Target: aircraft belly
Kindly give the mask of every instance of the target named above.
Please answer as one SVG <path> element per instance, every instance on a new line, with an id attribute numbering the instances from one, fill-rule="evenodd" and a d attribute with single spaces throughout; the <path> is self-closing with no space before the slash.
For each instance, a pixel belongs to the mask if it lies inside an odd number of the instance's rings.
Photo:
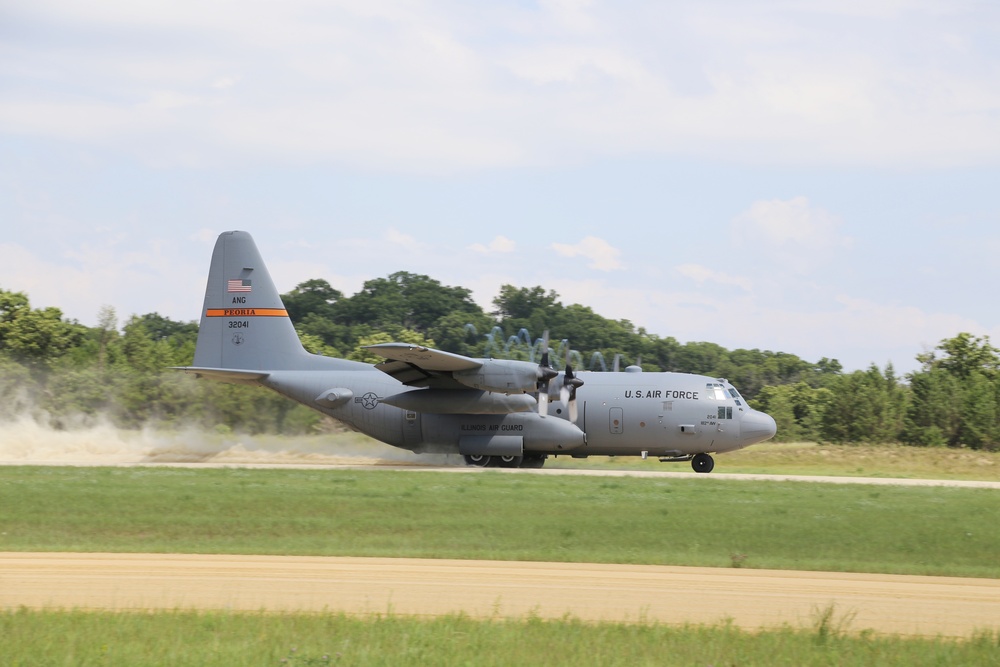
<path id="1" fill-rule="evenodd" d="M 569 452 L 584 445 L 584 434 L 575 424 L 556 417 L 541 418 L 535 413 L 515 413 L 507 415 L 454 415 L 422 414 L 423 435 L 426 443 L 441 446 L 454 447 L 457 452 L 463 443 L 474 442 L 503 438 L 503 442 L 513 442 L 512 438 L 522 438 L 524 451 L 543 452 Z"/>

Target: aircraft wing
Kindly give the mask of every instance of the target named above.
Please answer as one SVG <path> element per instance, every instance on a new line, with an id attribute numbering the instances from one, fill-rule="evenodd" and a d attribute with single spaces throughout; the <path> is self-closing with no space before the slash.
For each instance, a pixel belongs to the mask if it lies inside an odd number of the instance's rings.
<path id="1" fill-rule="evenodd" d="M 403 343 L 387 343 L 364 347 L 374 353 L 387 359 L 375 367 L 409 386 L 427 386 L 463 388 L 461 384 L 451 379 L 450 373 L 457 371 L 472 370 L 482 367 L 482 361 L 456 354 L 415 345 Z"/>

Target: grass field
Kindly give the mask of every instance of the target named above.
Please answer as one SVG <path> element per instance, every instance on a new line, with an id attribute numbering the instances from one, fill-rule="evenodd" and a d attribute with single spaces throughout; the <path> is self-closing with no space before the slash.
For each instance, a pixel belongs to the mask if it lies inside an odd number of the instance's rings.
<path id="1" fill-rule="evenodd" d="M 372 556 L 658 564 L 1000 577 L 1000 531 L 995 530 L 1000 494 L 992 489 L 869 486 L 720 480 L 707 476 L 689 479 L 512 475 L 487 470 L 472 474 L 403 471 L 49 467 L 0 467 L 0 551 L 93 551 Z"/>
<path id="2" fill-rule="evenodd" d="M 822 445 L 815 443 L 763 443 L 741 450 L 716 456 L 716 473 L 737 473 L 925 479 L 1000 481 L 1000 453 L 965 449 L 931 448 L 885 445 Z M 555 467 L 594 467 L 633 470 L 691 471 L 688 463 L 662 463 L 651 460 L 643 461 L 634 457 L 624 458 L 596 457 L 584 460 L 561 457 L 546 464 Z"/>
<path id="3" fill-rule="evenodd" d="M 906 639 L 846 633 L 830 614 L 820 613 L 811 629 L 748 633 L 730 625 L 683 627 L 643 624 L 588 624 L 570 619 L 551 621 L 536 619 L 477 621 L 461 616 L 420 619 L 385 616 L 364 619 L 337 614 L 317 615 L 273 615 L 214 612 L 175 612 L 156 614 L 92 612 L 41 612 L 21 610 L 0 613 L 0 663 L 11 666 L 50 666 L 159 665 L 203 667 L 341 665 L 362 666 L 508 666 L 512 665 L 625 667 L 675 665 L 705 666 L 718 665 L 870 666 L 993 665 L 1000 647 L 1000 635 L 986 633 L 963 641 L 936 639 Z"/>
<path id="4" fill-rule="evenodd" d="M 691 479 L 610 478 L 394 471 L 56 467 L 0 467 L 0 550 L 327 554 L 678 564 L 934 574 L 1000 577 L 996 490 L 724 481 L 707 476 Z M 553 621 L 534 618 L 475 620 L 460 616 L 426 619 L 395 617 L 356 618 L 337 614 L 256 614 L 213 612 L 129 613 L 13 610 L 0 613 L 0 665 L 330 665 L 992 665 L 1000 648 L 1000 633 L 985 633 L 963 640 L 884 637 L 850 631 L 850 615 L 819 609 L 811 629 L 783 629 L 752 633 L 730 626 L 673 627 L 655 624 L 586 623 L 570 618 Z M 775 446 L 762 469 L 791 473 L 786 460 L 814 456 L 820 448 Z M 620 460 L 588 462 L 615 467 Z"/>

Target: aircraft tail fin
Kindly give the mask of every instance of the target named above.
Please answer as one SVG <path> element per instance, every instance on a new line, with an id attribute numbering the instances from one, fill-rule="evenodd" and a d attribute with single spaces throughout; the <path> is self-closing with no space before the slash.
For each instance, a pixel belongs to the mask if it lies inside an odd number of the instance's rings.
<path id="1" fill-rule="evenodd" d="M 204 369 L 238 369 L 250 371 L 306 370 L 316 357 L 304 350 L 270 275 L 250 234 L 242 231 L 229 231 L 219 235 L 212 257 L 194 359 L 194 367 Z"/>

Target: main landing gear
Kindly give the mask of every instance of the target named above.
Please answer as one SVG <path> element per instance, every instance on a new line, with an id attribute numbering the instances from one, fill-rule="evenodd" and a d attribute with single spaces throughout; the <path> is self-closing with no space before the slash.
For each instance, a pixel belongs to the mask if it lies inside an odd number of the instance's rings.
<path id="1" fill-rule="evenodd" d="M 543 467 L 547 455 L 538 455 L 526 454 L 522 456 L 501 456 L 479 455 L 465 455 L 464 458 L 467 465 L 478 467 L 526 468 L 539 468 Z"/>
<path id="2" fill-rule="evenodd" d="M 691 462 L 693 470 L 698 473 L 710 473 L 714 468 L 714 460 L 712 456 L 706 453 L 699 453 L 692 457 Z"/>

